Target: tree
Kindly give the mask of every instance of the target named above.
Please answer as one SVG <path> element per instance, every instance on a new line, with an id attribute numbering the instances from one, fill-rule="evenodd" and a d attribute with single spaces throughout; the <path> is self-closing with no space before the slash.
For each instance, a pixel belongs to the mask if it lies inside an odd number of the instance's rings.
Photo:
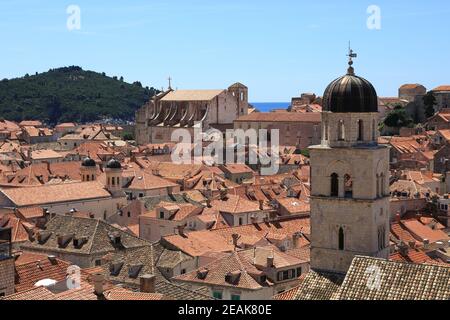
<path id="1" fill-rule="evenodd" d="M 61 103 L 59 98 L 55 96 L 52 96 L 46 107 L 48 111 L 49 123 L 54 124 L 58 123 L 60 116 L 61 118 L 62 112 Z"/>
<path id="2" fill-rule="evenodd" d="M 405 127 L 409 127 L 413 125 L 413 121 L 408 114 L 407 114 L 405 109 L 401 107 L 399 108 L 396 106 L 386 117 L 384 121 L 384 124 L 389 127 L 398 128 Z"/>
<path id="3" fill-rule="evenodd" d="M 434 106 L 437 105 L 436 99 L 432 91 L 430 91 L 423 97 L 423 101 L 425 106 L 425 114 L 427 118 L 429 118 L 433 116 L 435 112 Z"/>
<path id="4" fill-rule="evenodd" d="M 133 133 L 129 132 L 127 132 L 123 134 L 123 139 L 127 141 L 134 140 L 134 136 Z"/>

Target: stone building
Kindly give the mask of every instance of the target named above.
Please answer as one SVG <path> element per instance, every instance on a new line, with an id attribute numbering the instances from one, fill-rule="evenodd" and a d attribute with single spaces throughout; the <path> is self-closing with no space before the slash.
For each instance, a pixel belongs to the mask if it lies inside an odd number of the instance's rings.
<path id="1" fill-rule="evenodd" d="M 180 128 L 188 129 L 193 136 L 194 127 L 196 122 L 201 122 L 201 127 L 205 131 L 211 128 L 215 128 L 221 130 L 228 128 L 232 128 L 233 122 L 237 117 L 248 114 L 248 88 L 244 85 L 239 83 L 235 83 L 227 89 L 221 90 L 171 90 L 170 85 L 168 90 L 155 96 L 146 104 L 136 112 L 136 118 L 135 139 L 138 144 L 159 143 L 171 141 L 171 136 L 173 131 Z"/>
<path id="2" fill-rule="evenodd" d="M 433 89 L 432 91 L 434 95 L 436 97 L 437 107 L 436 105 L 437 110 L 445 109 L 446 108 L 450 108 L 450 85 L 444 85 Z"/>
<path id="3" fill-rule="evenodd" d="M 124 253 L 137 248 L 141 248 L 150 244 L 148 242 L 120 229 L 116 228 L 101 220 L 95 219 L 56 215 L 46 225 L 44 230 L 38 232 L 35 237 L 23 244 L 21 248 L 25 251 L 47 255 L 52 255 L 58 258 L 75 264 L 82 268 L 88 268 L 102 265 L 102 258 L 109 253 L 119 252 Z"/>
<path id="4" fill-rule="evenodd" d="M 423 85 L 419 84 L 403 84 L 399 89 L 399 98 L 402 99 L 406 100 L 410 102 L 414 102 L 419 99 L 426 95 L 426 89 Z"/>
<path id="5" fill-rule="evenodd" d="M 257 133 L 259 129 L 267 129 L 268 131 L 267 141 L 272 142 L 270 130 L 279 130 L 279 145 L 286 146 L 295 146 L 298 148 L 303 149 L 314 144 L 320 143 L 321 133 L 320 129 L 321 117 L 321 113 L 317 112 L 307 112 L 303 113 L 299 112 L 270 112 L 266 113 L 253 113 L 240 117 L 234 121 L 234 129 L 241 129 L 245 130 L 252 129 L 256 130 Z"/>
<path id="6" fill-rule="evenodd" d="M 358 255 L 389 258 L 389 148 L 377 143 L 378 133 L 377 126 L 378 122 L 377 95 L 371 83 L 355 74 L 350 58 L 348 71 L 346 75 L 335 80 L 326 89 L 323 100 L 322 127 L 322 141 L 320 145 L 310 147 L 311 167 L 311 269 L 343 273 L 347 271 L 354 257 Z"/>

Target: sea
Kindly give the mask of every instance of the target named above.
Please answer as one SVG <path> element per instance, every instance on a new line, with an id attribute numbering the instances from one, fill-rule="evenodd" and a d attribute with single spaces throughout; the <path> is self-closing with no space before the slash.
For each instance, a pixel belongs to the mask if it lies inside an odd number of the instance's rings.
<path id="1" fill-rule="evenodd" d="M 252 105 L 261 112 L 270 112 L 271 110 L 278 109 L 287 109 L 287 107 L 289 107 L 291 103 L 289 102 L 251 102 L 250 104 Z"/>

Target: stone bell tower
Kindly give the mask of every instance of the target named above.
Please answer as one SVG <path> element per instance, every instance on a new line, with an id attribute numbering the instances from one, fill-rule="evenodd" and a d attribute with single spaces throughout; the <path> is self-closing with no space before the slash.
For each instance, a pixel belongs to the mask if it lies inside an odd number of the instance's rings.
<path id="1" fill-rule="evenodd" d="M 322 141 L 320 145 L 310 147 L 311 181 L 311 268 L 316 270 L 346 273 L 355 255 L 379 257 L 388 259 L 389 253 L 389 183 L 389 150 L 387 146 L 378 145 L 378 107 L 377 94 L 371 83 L 355 75 L 352 58 L 357 56 L 350 49 L 349 58 L 349 66 L 347 74 L 333 81 L 326 89 L 323 98 L 322 129 Z"/>

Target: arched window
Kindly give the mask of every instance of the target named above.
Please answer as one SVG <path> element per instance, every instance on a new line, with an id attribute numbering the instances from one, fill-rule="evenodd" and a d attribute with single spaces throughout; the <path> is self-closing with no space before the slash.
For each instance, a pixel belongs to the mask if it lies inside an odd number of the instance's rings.
<path id="1" fill-rule="evenodd" d="M 112 177 L 112 185 L 115 185 L 115 177 Z"/>
<path id="2" fill-rule="evenodd" d="M 338 125 L 338 140 L 341 141 L 345 140 L 345 128 L 343 120 L 339 120 Z"/>
<path id="3" fill-rule="evenodd" d="M 344 250 L 344 231 L 342 227 L 339 228 L 338 241 L 338 245 L 340 251 Z"/>
<path id="4" fill-rule="evenodd" d="M 358 136 L 357 140 L 360 141 L 364 141 L 364 129 L 363 122 L 362 120 L 358 120 Z"/>
<path id="5" fill-rule="evenodd" d="M 325 141 L 328 141 L 328 122 L 325 122 L 323 126 L 323 136 Z"/>
<path id="6" fill-rule="evenodd" d="M 90 176 L 89 175 L 85 176 L 87 177 L 87 181 L 90 181 Z"/>
<path id="7" fill-rule="evenodd" d="M 92 173 L 92 181 L 96 180 L 95 179 L 94 175 Z"/>
<path id="8" fill-rule="evenodd" d="M 338 174 L 334 173 L 331 176 L 331 194 L 330 192 L 331 197 L 338 197 L 339 195 L 339 183 Z"/>
<path id="9" fill-rule="evenodd" d="M 346 198 L 352 198 L 353 196 L 353 183 L 352 179 L 350 175 L 346 174 L 344 177 L 344 193 Z"/>
<path id="10" fill-rule="evenodd" d="M 384 196 L 385 192 L 385 180 L 384 173 L 381 173 L 380 178 L 380 196 Z"/>

